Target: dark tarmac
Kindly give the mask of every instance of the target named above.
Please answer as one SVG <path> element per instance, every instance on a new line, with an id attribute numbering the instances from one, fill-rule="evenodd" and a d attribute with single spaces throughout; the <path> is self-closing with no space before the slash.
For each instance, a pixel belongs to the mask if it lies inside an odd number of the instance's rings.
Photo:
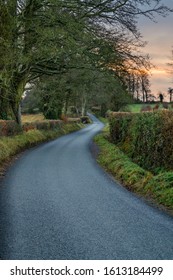
<path id="1" fill-rule="evenodd" d="M 94 123 L 79 131 L 62 137 L 25 152 L 9 169 L 0 187 L 0 259 L 13 259 L 26 260 L 33 259 L 48 260 L 73 259 L 77 260 L 114 259 L 173 259 L 173 218 L 153 207 L 148 205 L 144 201 L 128 191 L 117 183 L 98 166 L 90 150 L 91 140 L 95 134 L 99 132 L 104 125 L 94 118 Z"/>

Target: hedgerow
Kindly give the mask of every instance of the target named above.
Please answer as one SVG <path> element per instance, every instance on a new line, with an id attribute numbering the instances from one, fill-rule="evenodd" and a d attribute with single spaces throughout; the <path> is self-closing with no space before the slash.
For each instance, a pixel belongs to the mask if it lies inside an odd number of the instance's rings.
<path id="1" fill-rule="evenodd" d="M 15 135 L 21 132 L 21 128 L 19 126 L 15 121 L 9 120 L 8 121 L 0 120 L 0 136 L 10 136 Z"/>
<path id="2" fill-rule="evenodd" d="M 95 142 L 99 145 L 100 149 L 100 153 L 98 158 L 98 162 L 102 165 L 118 179 L 131 189 L 132 186 L 133 190 L 136 190 L 143 189 L 149 179 L 151 179 L 153 175 L 149 172 L 145 170 L 138 165 L 131 161 L 128 156 L 123 153 L 117 146 L 111 143 L 110 143 L 102 134 L 95 137 Z"/>
<path id="3" fill-rule="evenodd" d="M 0 120 L 0 136 L 11 136 L 16 135 L 22 132 L 22 131 L 27 132 L 27 131 L 35 129 L 42 130 L 59 129 L 63 125 L 63 121 L 59 120 L 48 120 L 36 122 L 25 122 L 22 124 L 22 128 L 14 121 L 13 120 L 9 121 Z M 79 121 L 80 123 L 80 120 Z"/>
<path id="4" fill-rule="evenodd" d="M 156 172 L 159 170 L 173 170 L 173 140 L 172 142 L 173 134 L 173 111 L 166 111 L 149 112 L 132 114 L 128 113 L 115 113 L 110 116 L 110 131 L 111 141 L 119 146 L 120 149 L 124 152 L 143 168 Z"/>

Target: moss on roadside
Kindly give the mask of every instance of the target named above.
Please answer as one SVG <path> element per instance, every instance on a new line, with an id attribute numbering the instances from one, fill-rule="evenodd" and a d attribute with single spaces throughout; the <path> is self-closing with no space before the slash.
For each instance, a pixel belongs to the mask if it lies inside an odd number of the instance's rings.
<path id="1" fill-rule="evenodd" d="M 100 151 L 97 161 L 102 166 L 116 178 L 119 181 L 130 190 L 143 196 L 155 203 L 157 205 L 161 205 L 165 207 L 171 213 L 173 213 L 173 172 L 165 172 L 158 174 L 160 175 L 155 176 L 150 172 L 142 168 L 131 160 L 128 156 L 123 153 L 116 145 L 109 142 L 107 135 L 104 131 L 103 133 L 96 136 L 94 140 L 99 147 Z"/>
<path id="2" fill-rule="evenodd" d="M 168 207 L 173 210 L 173 172 L 163 172 L 158 175 L 154 176 L 153 177 L 150 181 L 146 184 L 145 189 L 149 191 L 154 194 L 154 196 L 158 203 Z"/>

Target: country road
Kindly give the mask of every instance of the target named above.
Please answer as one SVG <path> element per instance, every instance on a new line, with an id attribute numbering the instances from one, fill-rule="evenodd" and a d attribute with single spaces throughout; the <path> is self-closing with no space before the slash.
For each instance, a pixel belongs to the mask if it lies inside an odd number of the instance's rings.
<path id="1" fill-rule="evenodd" d="M 0 187 L 0 259 L 84 259 L 126 259 L 173 259 L 173 218 L 150 206 L 118 184 L 98 166 L 90 150 L 92 137 L 104 126 L 94 117 L 94 123 L 79 131 L 62 137 L 25 152 L 9 169 Z"/>

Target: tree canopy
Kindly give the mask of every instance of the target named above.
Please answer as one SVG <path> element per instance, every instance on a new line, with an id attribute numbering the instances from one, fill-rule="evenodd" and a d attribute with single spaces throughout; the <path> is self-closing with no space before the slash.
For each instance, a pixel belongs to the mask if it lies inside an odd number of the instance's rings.
<path id="1" fill-rule="evenodd" d="M 103 74 L 113 76 L 118 84 L 124 86 L 129 70 L 149 66 L 148 59 L 139 52 L 139 48 L 145 44 L 141 41 L 140 33 L 137 27 L 137 18 L 142 15 L 154 20 L 154 14 L 166 15 L 171 10 L 163 4 L 161 0 L 149 0 L 145 1 L 141 0 L 69 0 L 0 0 L 0 118 L 7 118 L 9 114 L 13 115 L 18 123 L 20 123 L 20 103 L 27 83 L 31 83 L 34 81 L 43 82 L 43 78 L 55 76 L 58 79 L 76 69 L 78 78 L 82 83 L 78 83 L 77 92 L 79 92 L 79 88 L 86 92 L 82 86 L 83 81 L 80 77 L 84 69 L 85 81 L 87 81 L 87 89 L 90 82 L 88 77 L 94 71 L 98 71 Z"/>

